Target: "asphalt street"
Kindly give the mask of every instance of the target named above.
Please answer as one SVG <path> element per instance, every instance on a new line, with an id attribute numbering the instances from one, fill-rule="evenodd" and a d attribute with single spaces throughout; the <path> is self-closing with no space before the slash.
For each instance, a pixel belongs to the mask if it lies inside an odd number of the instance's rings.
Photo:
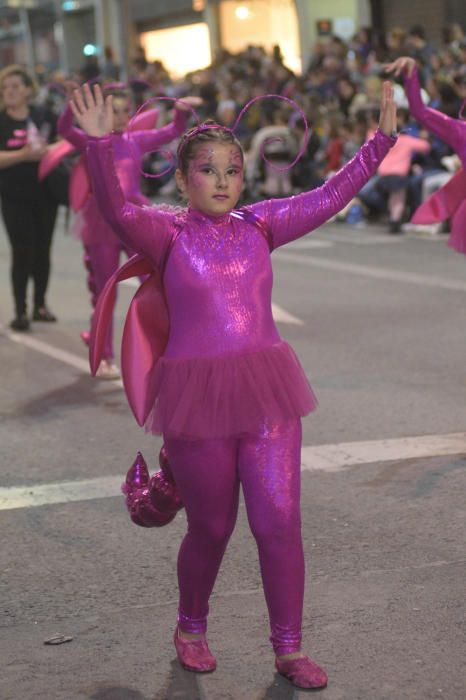
<path id="1" fill-rule="evenodd" d="M 303 530 L 307 568 L 303 647 L 329 672 L 329 686 L 318 695 L 326 700 L 462 700 L 466 698 L 464 625 L 466 434 L 466 258 L 447 249 L 445 236 L 388 235 L 383 227 L 354 228 L 334 223 L 274 253 L 275 311 L 281 333 L 294 347 L 318 397 L 319 409 L 303 421 L 302 482 Z M 12 312 L 8 277 L 9 257 L 5 234 L 0 230 L 0 567 L 0 700 L 301 700 L 308 695 L 275 674 L 254 541 L 250 535 L 243 506 L 211 600 L 209 642 L 219 664 L 216 672 L 202 677 L 182 670 L 176 661 L 172 639 L 177 609 L 176 554 L 186 525 L 183 511 L 166 528 L 146 530 L 130 523 L 118 485 L 140 448 L 153 469 L 161 440 L 145 434 L 131 416 L 120 383 L 92 380 L 87 370 L 87 354 L 78 334 L 88 323 L 89 303 L 79 243 L 66 235 L 63 211 L 55 237 L 49 305 L 60 319 L 58 324 L 34 324 L 31 334 L 12 334 L 8 327 Z M 116 329 L 117 337 L 133 288 L 123 285 L 119 294 Z M 57 633 L 71 640 L 61 644 L 43 644 Z"/>

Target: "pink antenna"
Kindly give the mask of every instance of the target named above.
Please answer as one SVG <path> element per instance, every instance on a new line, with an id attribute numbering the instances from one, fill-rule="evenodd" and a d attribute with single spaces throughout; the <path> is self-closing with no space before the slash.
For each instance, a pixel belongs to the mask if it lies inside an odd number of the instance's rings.
<path id="1" fill-rule="evenodd" d="M 175 98 L 163 96 L 158 96 L 146 100 L 138 109 L 129 122 L 127 132 L 131 141 L 131 132 L 134 131 L 133 127 L 134 121 L 141 112 L 145 111 L 148 105 L 158 101 L 165 101 L 182 104 L 189 108 L 199 125 L 200 121 L 198 114 L 191 105 L 180 98 Z M 162 172 L 154 174 L 144 172 L 141 167 L 141 172 L 144 177 L 152 179 L 157 179 L 169 173 L 176 165 L 176 157 L 174 153 L 167 149 L 158 149 L 152 152 L 160 153 L 171 163 Z"/>
<path id="2" fill-rule="evenodd" d="M 295 165 L 305 152 L 307 148 L 309 140 L 309 126 L 304 112 L 294 101 L 284 96 L 275 94 L 259 95 L 250 100 L 241 110 L 231 130 L 235 132 L 245 112 L 249 109 L 251 105 L 260 100 L 274 98 L 282 100 L 289 104 L 300 113 L 303 120 L 305 132 L 304 135 L 304 140 L 296 156 L 292 162 L 285 166 L 278 166 L 268 159 L 265 154 L 265 149 L 268 144 L 283 140 L 283 138 L 278 136 L 265 139 L 261 147 L 261 157 L 274 169 L 278 171 L 286 171 L 290 169 Z"/>

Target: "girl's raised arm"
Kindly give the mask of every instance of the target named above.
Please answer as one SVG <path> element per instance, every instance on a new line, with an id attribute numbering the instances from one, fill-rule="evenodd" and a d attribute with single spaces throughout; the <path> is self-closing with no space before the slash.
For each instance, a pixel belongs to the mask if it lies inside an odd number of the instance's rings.
<path id="1" fill-rule="evenodd" d="M 73 125 L 73 113 L 69 102 L 60 115 L 57 124 L 57 130 L 60 135 L 70 143 L 75 146 L 76 149 L 82 153 L 86 151 L 88 140 L 87 134 L 83 131 Z"/>
<path id="2" fill-rule="evenodd" d="M 404 85 L 412 116 L 421 124 L 458 152 L 466 137 L 466 123 L 459 119 L 455 119 L 425 105 L 422 100 L 418 73 L 415 60 L 409 57 L 400 57 L 395 62 L 385 65 L 385 70 L 396 75 L 403 74 Z"/>
<path id="3" fill-rule="evenodd" d="M 89 172 L 95 197 L 102 214 L 116 233 L 127 247 L 146 256 L 157 266 L 162 262 L 171 239 L 172 223 L 172 215 L 147 206 L 139 206 L 126 201 L 117 176 L 114 163 L 113 149 L 110 135 L 113 119 L 111 95 L 104 100 L 99 86 L 94 86 L 94 95 L 86 84 L 82 91 L 75 91 L 71 104 L 71 109 L 78 123 L 89 138 L 87 153 Z"/>
<path id="4" fill-rule="evenodd" d="M 396 141 L 396 109 L 393 98 L 393 89 L 390 83 L 385 82 L 381 105 L 381 113 L 379 127 L 373 138 L 364 144 L 350 161 L 321 187 L 289 198 L 263 201 L 248 207 L 264 222 L 272 237 L 273 249 L 283 245 L 317 228 L 345 207 L 376 171 L 387 153 Z"/>
<path id="5" fill-rule="evenodd" d="M 193 96 L 188 96 L 182 98 L 175 103 L 175 113 L 173 121 L 159 129 L 145 130 L 130 132 L 129 130 L 129 135 L 138 148 L 141 155 L 149 152 L 158 150 L 161 146 L 172 141 L 180 136 L 186 131 L 187 123 L 191 107 L 196 108 L 203 102 L 200 98 Z"/>

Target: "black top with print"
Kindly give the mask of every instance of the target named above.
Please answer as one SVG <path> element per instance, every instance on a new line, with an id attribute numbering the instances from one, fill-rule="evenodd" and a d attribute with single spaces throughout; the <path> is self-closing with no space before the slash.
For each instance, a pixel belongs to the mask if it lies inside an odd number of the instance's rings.
<path id="1" fill-rule="evenodd" d="M 56 116 L 47 108 L 31 106 L 29 112 L 29 118 L 22 120 L 13 119 L 4 110 L 0 111 L 0 151 L 17 150 L 25 145 L 27 141 L 27 132 L 28 120 L 31 119 L 42 137 L 49 143 L 53 142 L 56 137 Z M 37 199 L 44 193 L 38 178 L 39 162 L 23 162 L 0 170 L 0 195 L 3 197 L 26 200 Z"/>

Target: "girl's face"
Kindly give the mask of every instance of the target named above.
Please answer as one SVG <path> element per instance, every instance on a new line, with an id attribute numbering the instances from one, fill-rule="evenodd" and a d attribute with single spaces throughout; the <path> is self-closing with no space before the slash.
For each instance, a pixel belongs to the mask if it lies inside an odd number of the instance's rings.
<path id="1" fill-rule="evenodd" d="M 179 188 L 189 201 L 190 206 L 210 216 L 221 216 L 235 207 L 242 191 L 244 174 L 242 154 L 237 145 L 212 141 L 203 143 L 197 146 L 194 153 L 194 158 L 190 160 L 187 174 L 185 175 L 178 169 L 176 173 L 176 180 Z"/>
<path id="2" fill-rule="evenodd" d="M 130 119 L 131 113 L 131 107 L 130 100 L 121 97 L 113 98 L 113 130 L 119 132 L 124 131 L 127 127 Z"/>
<path id="3" fill-rule="evenodd" d="M 3 103 L 6 109 L 10 109 L 22 107 L 27 105 L 31 92 L 31 88 L 26 86 L 21 76 L 15 74 L 5 77 L 1 85 L 1 91 Z"/>

